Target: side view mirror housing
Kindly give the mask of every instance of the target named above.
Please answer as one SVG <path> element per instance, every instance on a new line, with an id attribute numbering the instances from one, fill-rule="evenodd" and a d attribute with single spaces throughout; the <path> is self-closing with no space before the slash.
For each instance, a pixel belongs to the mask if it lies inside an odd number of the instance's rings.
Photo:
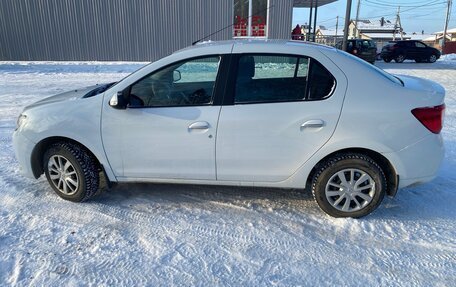
<path id="1" fill-rule="evenodd" d="M 127 108 L 128 100 L 127 100 L 125 91 L 118 91 L 117 93 L 113 95 L 109 102 L 109 105 L 112 107 L 116 109 L 125 109 Z"/>
<path id="2" fill-rule="evenodd" d="M 179 70 L 174 70 L 173 73 L 173 82 L 176 82 L 180 80 L 181 78 L 181 74 Z"/>

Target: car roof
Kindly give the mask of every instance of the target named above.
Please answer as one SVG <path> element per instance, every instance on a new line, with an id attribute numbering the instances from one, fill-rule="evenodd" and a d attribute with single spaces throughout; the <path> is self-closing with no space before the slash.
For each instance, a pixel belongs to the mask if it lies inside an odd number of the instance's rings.
<path id="1" fill-rule="evenodd" d="M 220 47 L 220 48 L 228 46 L 241 45 L 249 45 L 247 46 L 256 45 L 266 45 L 270 47 L 279 46 L 281 47 L 302 45 L 304 47 L 315 49 L 326 49 L 335 50 L 335 48 L 317 43 L 300 41 L 291 40 L 269 39 L 232 39 L 234 40 L 214 41 L 207 41 L 196 43 L 196 44 L 177 51 L 178 52 L 195 49 L 207 47 Z"/>

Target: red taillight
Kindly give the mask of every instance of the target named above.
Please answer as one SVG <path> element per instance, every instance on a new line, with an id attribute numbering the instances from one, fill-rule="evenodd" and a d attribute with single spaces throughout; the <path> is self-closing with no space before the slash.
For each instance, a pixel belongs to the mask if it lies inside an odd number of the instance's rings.
<path id="1" fill-rule="evenodd" d="M 444 113 L 445 108 L 445 104 L 440 105 L 432 107 L 416 108 L 411 111 L 414 116 L 428 129 L 433 133 L 438 134 L 442 130 Z"/>

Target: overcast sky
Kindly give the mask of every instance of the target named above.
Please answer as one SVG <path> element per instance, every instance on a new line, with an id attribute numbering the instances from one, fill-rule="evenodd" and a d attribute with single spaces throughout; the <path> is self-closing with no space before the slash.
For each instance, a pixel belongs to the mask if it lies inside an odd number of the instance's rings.
<path id="1" fill-rule="evenodd" d="M 404 31 L 408 33 L 424 31 L 429 34 L 434 32 L 443 31 L 446 12 L 446 0 L 418 0 L 414 1 L 410 0 L 400 0 L 396 1 L 388 0 L 361 0 L 360 11 L 360 19 L 380 19 L 383 15 L 387 20 L 395 21 L 397 10 L 397 6 L 401 4 L 401 20 Z M 340 0 L 333 3 L 322 6 L 318 9 L 317 25 L 323 25 L 330 29 L 335 29 L 336 23 L 336 16 L 339 16 L 339 27 L 343 26 L 347 1 L 345 0 Z M 293 28 L 297 24 L 304 24 L 309 21 L 309 8 L 295 8 L 293 12 Z M 456 28 L 456 7 L 455 0 L 453 1 L 452 15 L 450 21 L 449 28 Z M 353 0 L 351 16 L 353 20 L 356 16 L 356 9 L 358 0 Z"/>

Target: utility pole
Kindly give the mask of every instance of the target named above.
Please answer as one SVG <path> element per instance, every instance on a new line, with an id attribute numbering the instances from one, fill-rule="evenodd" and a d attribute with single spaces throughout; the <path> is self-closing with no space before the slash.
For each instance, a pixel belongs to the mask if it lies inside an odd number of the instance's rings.
<path id="1" fill-rule="evenodd" d="M 336 30 L 335 35 L 337 39 L 338 33 L 338 28 L 339 20 L 339 16 L 336 16 Z"/>
<path id="2" fill-rule="evenodd" d="M 334 45 L 335 47 L 338 41 L 337 40 L 338 32 L 339 16 L 336 16 L 336 28 L 334 40 Z"/>
<path id="3" fill-rule="evenodd" d="M 358 0 L 357 7 L 356 18 L 355 22 L 356 30 L 357 32 L 355 36 L 358 38 L 359 38 L 359 31 L 358 26 L 359 16 L 360 8 L 361 0 Z"/>
<path id="4" fill-rule="evenodd" d="M 442 43 L 442 53 L 443 53 L 446 42 L 446 38 L 448 26 L 450 15 L 450 13 L 452 5 L 452 0 L 448 0 L 447 7 L 446 17 L 444 29 Z"/>
<path id="5" fill-rule="evenodd" d="M 316 0 L 315 9 L 314 19 L 313 30 L 313 42 L 316 42 L 316 32 L 317 20 L 318 4 L 318 0 Z"/>
<path id="6" fill-rule="evenodd" d="M 397 40 L 396 39 L 396 30 L 399 26 L 399 29 L 401 40 L 403 40 L 403 31 L 400 18 L 400 6 L 398 6 L 398 9 L 396 17 L 395 26 L 394 24 L 393 41 Z"/>
<path id="7" fill-rule="evenodd" d="M 309 19 L 308 28 L 308 32 L 306 36 L 306 41 L 310 41 L 311 39 L 310 40 L 311 28 L 312 21 L 313 5 L 313 0 L 311 0 L 310 3 L 310 8 Z"/>
<path id="8" fill-rule="evenodd" d="M 352 0 L 347 0 L 346 12 L 345 16 L 344 33 L 342 47 L 343 51 L 347 51 L 347 43 L 349 26 L 350 20 L 350 16 L 351 10 Z"/>

